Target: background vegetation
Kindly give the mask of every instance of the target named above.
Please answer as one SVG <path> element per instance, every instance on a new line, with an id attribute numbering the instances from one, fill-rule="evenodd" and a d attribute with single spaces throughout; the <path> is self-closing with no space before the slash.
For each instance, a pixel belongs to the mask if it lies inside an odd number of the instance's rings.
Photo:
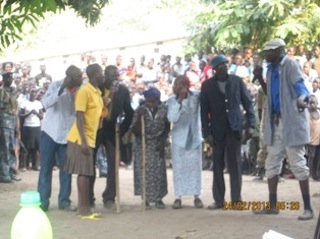
<path id="1" fill-rule="evenodd" d="M 213 47 L 221 49 L 230 48 L 236 46 L 249 46 L 255 49 L 261 48 L 265 42 L 272 38 L 277 37 L 283 38 L 288 45 L 293 45 L 304 44 L 309 47 L 320 41 L 320 26 L 319 28 L 320 12 L 319 1 L 305 0 L 233 0 L 225 1 L 203 0 L 206 5 L 207 10 L 197 15 L 191 25 L 192 35 L 190 42 L 191 46 L 195 49 L 201 49 L 207 51 L 211 51 Z"/>
<path id="2" fill-rule="evenodd" d="M 217 49 L 231 49 L 232 47 L 249 46 L 255 49 L 260 49 L 266 41 L 274 37 L 281 37 L 290 45 L 304 44 L 309 48 L 320 41 L 320 27 L 318 27 L 320 20 L 320 1 L 310 0 L 194 0 L 187 1 L 177 0 L 115 0 L 111 1 L 105 0 L 8 0 L 0 2 L 0 51 L 2 55 L 18 53 L 27 49 L 32 49 L 42 46 L 47 49 L 54 45 L 62 45 L 68 42 L 74 42 L 87 38 L 112 37 L 112 35 L 126 33 L 125 37 L 134 37 L 140 33 L 151 34 L 166 30 L 170 33 L 178 30 L 188 32 L 189 36 L 189 45 L 185 50 L 190 53 L 213 51 Z M 83 46 L 89 45 L 84 41 Z"/>

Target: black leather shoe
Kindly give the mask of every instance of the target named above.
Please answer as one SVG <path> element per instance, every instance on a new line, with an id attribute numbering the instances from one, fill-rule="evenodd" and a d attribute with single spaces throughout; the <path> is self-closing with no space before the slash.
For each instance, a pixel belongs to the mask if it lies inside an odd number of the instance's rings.
<path id="1" fill-rule="evenodd" d="M 210 205 L 207 207 L 207 209 L 212 210 L 222 209 L 222 205 L 221 205 L 214 203 Z"/>
<path id="2" fill-rule="evenodd" d="M 68 211 L 72 211 L 73 212 L 77 210 L 77 208 L 75 206 L 69 205 L 65 207 L 59 207 L 59 210 Z"/>
<path id="3" fill-rule="evenodd" d="M 165 209 L 165 205 L 161 199 L 159 202 L 158 200 L 155 204 L 155 207 L 159 209 Z"/>
<path id="4" fill-rule="evenodd" d="M 10 179 L 0 179 L 0 183 L 12 183 L 14 182 Z"/>
<path id="5" fill-rule="evenodd" d="M 257 215 L 275 215 L 279 214 L 279 210 L 274 209 L 276 208 L 272 208 L 268 210 L 253 210 L 253 213 Z"/>
<path id="6" fill-rule="evenodd" d="M 172 207 L 174 209 L 178 209 L 182 208 L 182 203 L 180 199 L 176 199 L 173 204 Z"/>
<path id="7" fill-rule="evenodd" d="M 21 181 L 21 177 L 18 175 L 14 173 L 15 174 L 11 174 L 11 176 L 10 174 L 11 180 L 17 181 Z"/>
<path id="8" fill-rule="evenodd" d="M 40 205 L 40 208 L 45 212 L 49 211 L 48 210 L 48 207 L 46 207 L 42 205 Z"/>
<path id="9" fill-rule="evenodd" d="M 197 208 L 203 208 L 203 204 L 200 198 L 195 198 L 194 201 L 194 206 Z"/>
<path id="10" fill-rule="evenodd" d="M 304 210 L 303 214 L 298 217 L 298 220 L 309 220 L 313 218 L 314 216 L 314 214 L 312 210 Z"/>
<path id="11" fill-rule="evenodd" d="M 108 200 L 104 202 L 104 208 L 110 210 L 115 210 L 116 208 L 115 202 L 111 200 Z"/>
<path id="12" fill-rule="evenodd" d="M 145 203 L 145 208 L 146 210 L 150 210 L 151 208 L 150 204 L 147 200 Z"/>

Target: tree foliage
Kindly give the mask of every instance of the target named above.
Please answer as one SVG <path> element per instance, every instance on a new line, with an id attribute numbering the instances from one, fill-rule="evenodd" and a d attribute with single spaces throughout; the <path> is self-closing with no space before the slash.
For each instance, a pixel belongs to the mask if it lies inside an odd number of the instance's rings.
<path id="1" fill-rule="evenodd" d="M 190 41 L 190 45 L 195 49 L 201 49 L 209 52 L 213 48 L 225 49 L 240 46 L 244 47 L 249 46 L 255 49 L 259 49 L 270 39 L 276 37 L 282 38 L 290 45 L 304 44 L 310 46 L 320 40 L 320 29 L 318 25 L 320 18 L 320 12 L 319 1 L 305 0 L 236 0 L 223 1 L 204 0 L 209 10 L 196 16 L 191 26 L 192 34 Z"/>
<path id="2" fill-rule="evenodd" d="M 64 10 L 68 8 L 74 9 L 78 16 L 83 17 L 88 25 L 93 25 L 97 23 L 101 16 L 101 10 L 110 0 L 38 0 L 8 0 L 6 1 L 0 1 L 0 19 L 1 23 L 0 32 L 0 51 L 13 43 L 17 40 L 21 40 L 21 35 L 27 23 L 31 23 L 35 29 L 37 24 L 41 19 L 45 19 L 47 13 L 56 13 Z"/>

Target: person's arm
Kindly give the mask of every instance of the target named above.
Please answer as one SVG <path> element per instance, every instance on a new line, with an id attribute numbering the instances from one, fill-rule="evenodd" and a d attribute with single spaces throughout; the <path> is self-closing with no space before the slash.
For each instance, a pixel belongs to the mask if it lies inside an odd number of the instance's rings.
<path id="1" fill-rule="evenodd" d="M 125 115 L 123 122 L 121 123 L 120 130 L 122 136 L 127 132 L 130 126 L 133 116 L 134 112 L 131 106 L 131 100 L 129 91 L 126 87 L 125 89 L 124 100 L 123 110 Z"/>
<path id="2" fill-rule="evenodd" d="M 253 71 L 254 77 L 252 81 L 254 82 L 257 79 L 259 82 L 262 88 L 262 89 L 267 96 L 267 86 L 265 81 L 263 77 L 263 67 L 261 65 L 257 65 L 254 69 Z"/>
<path id="3" fill-rule="evenodd" d="M 259 121 L 260 122 L 262 118 L 262 112 L 264 105 L 264 93 L 262 88 L 259 88 L 256 101 L 258 109 L 258 113 Z"/>
<path id="4" fill-rule="evenodd" d="M 26 111 L 25 105 L 23 102 L 22 105 L 20 112 L 20 117 L 22 117 L 24 119 L 28 117 L 28 116 L 32 114 L 32 111 Z"/>
<path id="5" fill-rule="evenodd" d="M 64 92 L 59 95 L 58 94 L 61 88 L 60 84 L 59 84 L 55 82 L 51 84 L 50 85 L 48 89 L 44 95 L 42 99 L 42 103 L 45 109 L 52 107 L 58 102 L 61 95 L 65 94 L 65 92 Z"/>
<path id="6" fill-rule="evenodd" d="M 181 111 L 182 107 L 181 102 L 177 102 L 179 101 L 171 97 L 171 99 L 169 99 L 167 103 L 168 103 L 168 112 L 167 117 L 169 121 L 170 122 L 174 123 L 177 122 L 181 115 L 182 109 Z M 173 97 L 175 97 L 174 95 Z"/>
<path id="7" fill-rule="evenodd" d="M 42 106 L 41 102 L 37 102 L 39 103 L 37 106 L 37 110 L 35 110 L 35 109 L 30 112 L 33 114 L 35 114 L 41 121 L 43 118 L 43 109 L 42 111 L 43 106 Z"/>
<path id="8" fill-rule="evenodd" d="M 77 126 L 80 136 L 82 144 L 81 146 L 81 150 L 83 154 L 88 155 L 89 155 L 89 148 L 85 134 L 84 126 L 85 122 L 84 116 L 84 112 L 78 111 L 76 113 L 76 122 Z"/>
<path id="9" fill-rule="evenodd" d="M 38 113 L 37 114 L 37 115 L 41 121 L 43 118 L 43 111 L 41 108 Z"/>
<path id="10" fill-rule="evenodd" d="M 201 89 L 200 100 L 201 114 L 202 130 L 203 138 L 206 139 L 206 137 L 210 135 L 210 118 L 209 120 L 210 110 L 208 96 L 207 97 L 206 91 L 204 87 L 207 84 L 203 84 Z"/>
<path id="11" fill-rule="evenodd" d="M 307 96 L 308 98 L 310 95 L 310 94 L 304 83 L 303 79 L 300 79 L 302 80 L 296 82 L 295 85 L 295 90 L 298 96 L 303 95 Z"/>
<path id="12" fill-rule="evenodd" d="M 298 96 L 297 102 L 297 106 L 300 112 L 304 110 L 305 107 L 306 109 L 309 101 L 309 96 L 310 94 L 305 85 L 303 81 L 303 78 L 295 83 L 295 90 Z"/>
<path id="13" fill-rule="evenodd" d="M 80 88 L 80 89 L 77 93 L 75 99 L 76 122 L 76 124 L 81 140 L 81 150 L 83 154 L 88 155 L 89 153 L 89 147 L 87 141 L 87 139 L 85 133 L 85 120 L 84 115 L 87 110 L 88 101 L 90 97 L 87 92 L 85 88 Z"/>
<path id="14" fill-rule="evenodd" d="M 180 117 L 182 112 L 185 110 L 182 110 L 188 108 L 187 104 L 186 106 L 186 101 L 183 100 L 188 98 L 189 90 L 187 87 L 183 87 L 185 88 L 181 88 L 179 92 L 175 95 L 173 97 L 175 98 L 171 98 L 168 105 L 168 110 L 167 117 L 169 121 L 173 123 L 177 122 Z"/>
<path id="15" fill-rule="evenodd" d="M 170 123 L 167 119 L 166 117 L 165 120 L 165 128 L 160 138 L 160 141 L 157 143 L 159 143 L 157 149 L 160 153 L 160 157 L 164 157 L 165 153 L 165 149 L 166 143 L 170 130 Z"/>
<path id="16" fill-rule="evenodd" d="M 262 110 L 264 109 L 259 108 L 258 111 L 258 115 L 259 119 L 258 119 L 260 123 L 262 119 Z"/>
<path id="17" fill-rule="evenodd" d="M 2 87 L 0 87 L 0 109 L 4 108 L 4 91 Z"/>
<path id="18" fill-rule="evenodd" d="M 144 115 L 145 107 L 146 106 L 142 105 L 137 108 L 137 109 L 134 113 L 132 121 L 130 128 L 131 129 L 133 134 L 137 137 L 141 137 L 141 117 Z"/>
<path id="19" fill-rule="evenodd" d="M 252 102 L 252 98 L 250 96 L 249 92 L 246 87 L 244 83 L 241 80 L 240 82 L 241 102 L 245 111 L 246 111 L 247 125 L 247 127 L 254 129 L 256 124 L 255 114 Z"/>
<path id="20" fill-rule="evenodd" d="M 18 141 L 18 145 L 20 144 L 21 138 L 20 124 L 20 120 L 18 115 L 16 118 L 15 134 L 15 135 Z"/>

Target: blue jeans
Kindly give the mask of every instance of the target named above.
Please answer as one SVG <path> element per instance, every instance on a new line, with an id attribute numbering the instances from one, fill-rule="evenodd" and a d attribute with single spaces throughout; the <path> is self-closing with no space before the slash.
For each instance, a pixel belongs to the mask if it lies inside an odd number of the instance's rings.
<path id="1" fill-rule="evenodd" d="M 43 131 L 41 132 L 40 147 L 40 161 L 41 165 L 40 170 L 38 184 L 38 192 L 40 193 L 42 208 L 44 209 L 48 209 L 50 204 L 50 199 L 52 187 L 52 173 L 55 162 L 57 155 L 58 164 L 60 169 L 59 173 L 59 177 L 60 185 L 58 199 L 58 207 L 61 209 L 65 208 L 69 206 L 71 202 L 69 198 L 71 193 L 71 175 L 63 170 L 64 163 L 65 163 L 67 148 L 67 144 L 59 144 L 55 142 L 52 138 Z"/>

